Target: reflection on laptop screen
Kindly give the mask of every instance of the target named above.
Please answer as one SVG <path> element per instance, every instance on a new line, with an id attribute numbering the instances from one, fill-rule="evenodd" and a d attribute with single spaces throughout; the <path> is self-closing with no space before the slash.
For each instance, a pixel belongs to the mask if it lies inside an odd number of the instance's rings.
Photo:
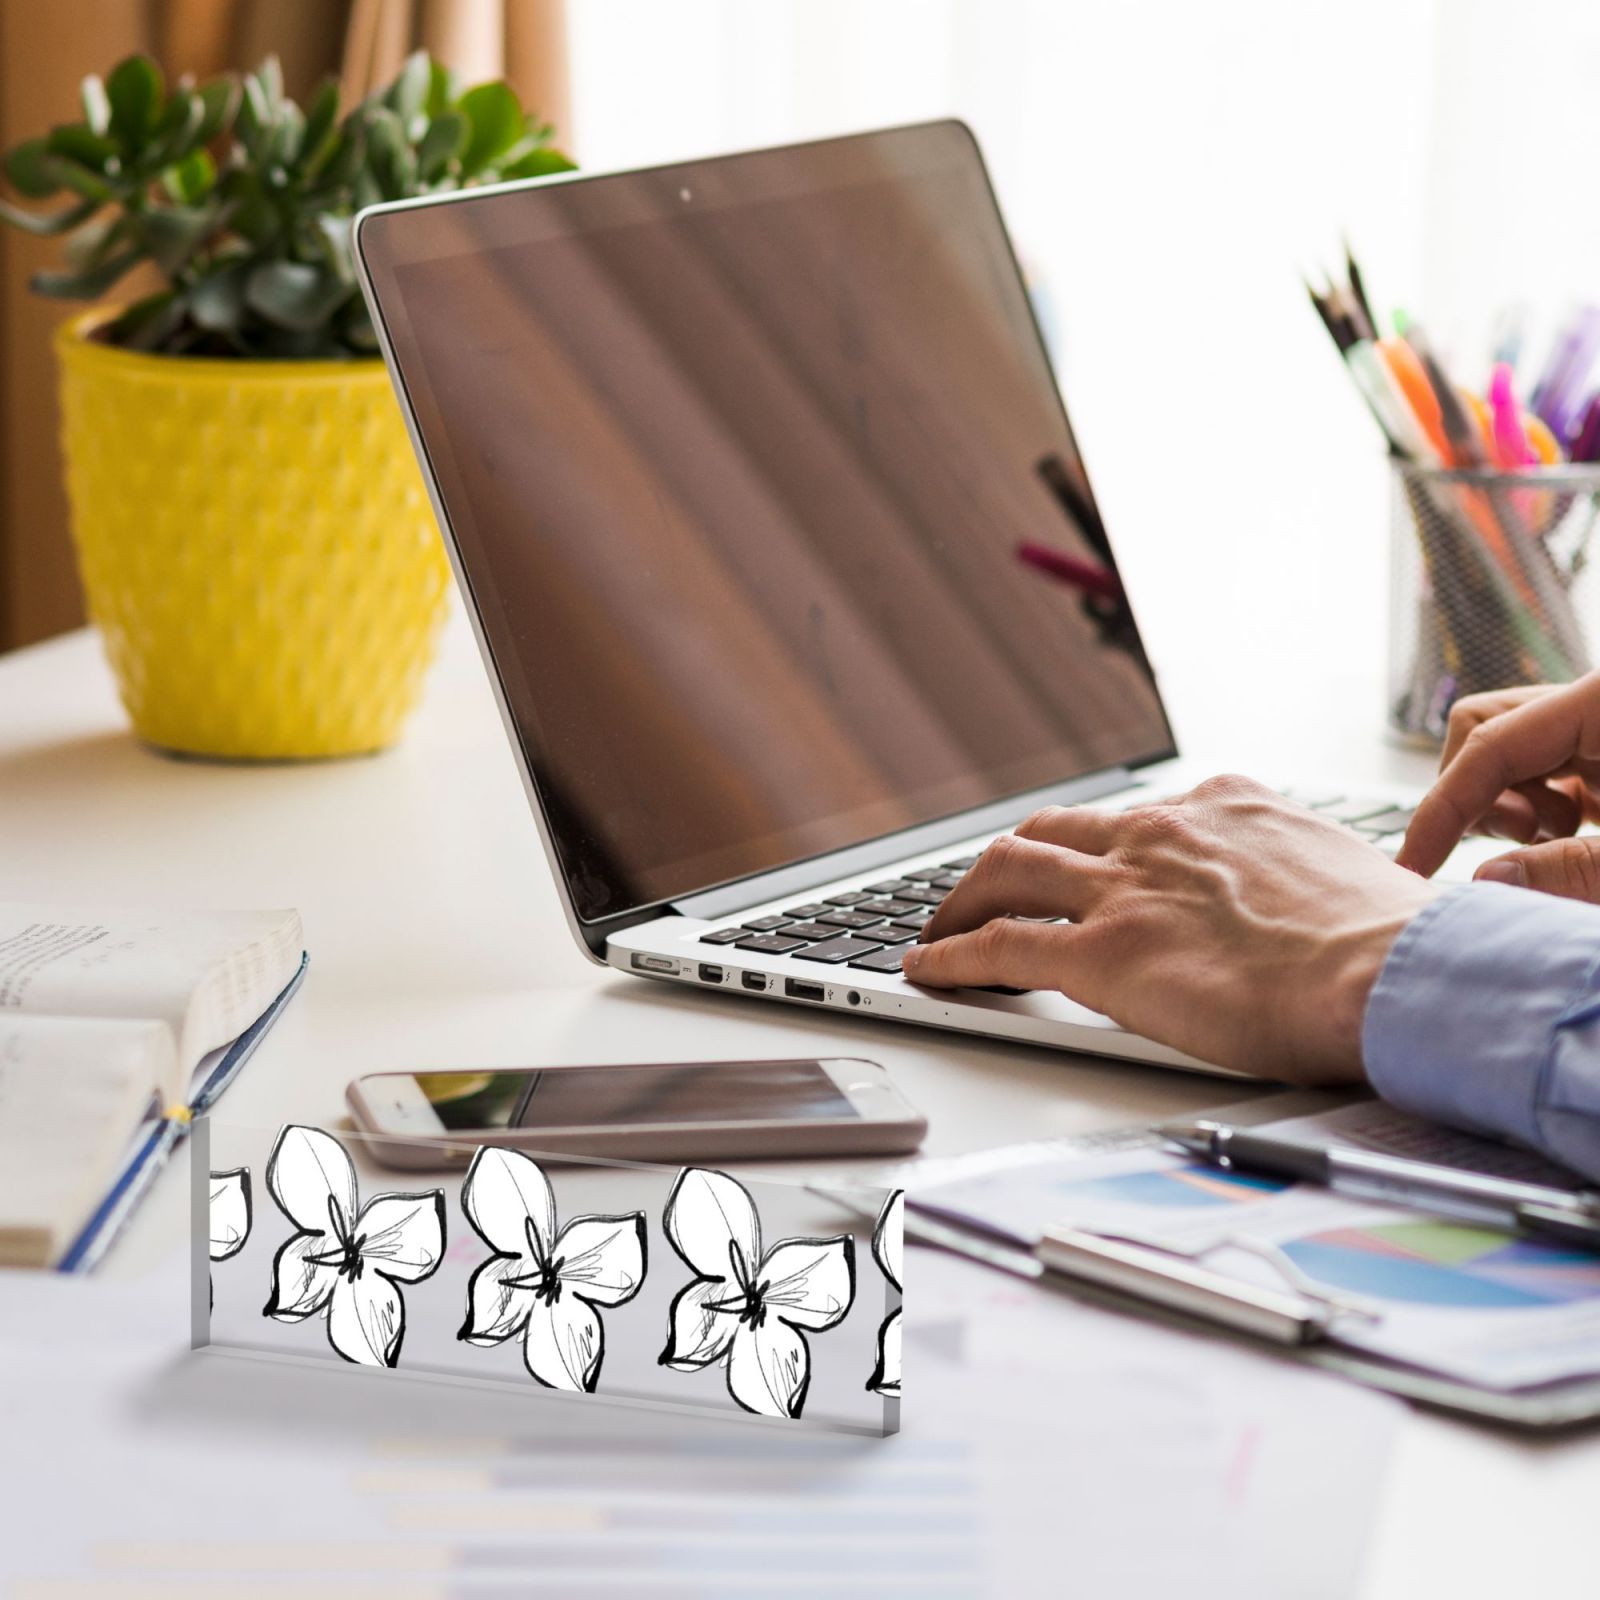
<path id="1" fill-rule="evenodd" d="M 957 125 L 937 126 L 378 215 L 362 231 L 385 322 L 579 916 L 589 920 L 662 901 L 1092 771 L 1170 754 L 1170 736 L 975 148 Z"/>

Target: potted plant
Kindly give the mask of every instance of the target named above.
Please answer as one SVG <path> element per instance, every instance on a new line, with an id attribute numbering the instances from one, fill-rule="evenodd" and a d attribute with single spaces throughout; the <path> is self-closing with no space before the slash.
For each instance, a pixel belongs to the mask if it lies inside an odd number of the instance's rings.
<path id="1" fill-rule="evenodd" d="M 444 615 L 449 572 L 421 479 L 353 273 L 349 230 L 356 211 L 368 204 L 572 167 L 504 82 L 462 90 L 452 75 L 422 52 L 408 59 L 395 81 L 341 116 L 336 84 L 326 82 L 304 109 L 285 95 L 275 59 L 243 78 L 166 86 L 153 62 L 137 56 L 82 84 L 83 119 L 11 149 L 3 168 L 24 200 L 66 202 L 43 212 L 0 202 L 0 221 L 63 240 L 64 268 L 32 279 L 41 295 L 97 300 L 140 266 L 159 287 L 119 309 L 88 311 L 58 333 L 63 430 L 75 544 L 92 618 L 100 626 L 123 701 L 141 738 L 170 751 L 240 759 L 308 758 L 371 751 L 391 743 L 415 700 Z"/>

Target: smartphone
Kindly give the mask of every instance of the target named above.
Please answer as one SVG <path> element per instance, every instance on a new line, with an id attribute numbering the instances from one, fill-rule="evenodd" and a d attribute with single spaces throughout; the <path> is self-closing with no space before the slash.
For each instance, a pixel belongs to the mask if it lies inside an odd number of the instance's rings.
<path id="1" fill-rule="evenodd" d="M 856 1058 L 826 1059 L 670 1063 L 374 1074 L 355 1079 L 347 1087 L 347 1100 L 360 1127 L 373 1136 L 373 1158 L 395 1167 L 435 1167 L 466 1163 L 477 1145 L 488 1143 L 560 1155 L 676 1162 L 912 1152 L 921 1145 L 927 1121 L 901 1096 L 880 1064 Z"/>

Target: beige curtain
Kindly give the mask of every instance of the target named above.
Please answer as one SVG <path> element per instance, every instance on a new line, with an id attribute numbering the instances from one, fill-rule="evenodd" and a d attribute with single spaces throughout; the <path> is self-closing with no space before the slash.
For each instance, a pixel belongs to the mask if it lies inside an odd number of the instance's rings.
<path id="1" fill-rule="evenodd" d="M 87 72 L 104 72 L 122 56 L 142 49 L 159 60 L 169 77 L 251 66 L 271 51 L 281 58 L 288 90 L 303 96 L 328 74 L 338 74 L 348 104 L 391 76 L 409 51 L 425 46 L 473 82 L 504 76 L 527 104 L 564 133 L 571 126 L 564 0 L 76 0 L 0 1 L 0 150 L 77 115 L 77 84 Z M 71 552 L 58 449 L 51 336 L 58 323 L 81 308 L 38 299 L 26 289 L 29 274 L 55 262 L 57 245 L 0 228 L 0 651 L 37 640 L 82 623 L 83 609 Z"/>

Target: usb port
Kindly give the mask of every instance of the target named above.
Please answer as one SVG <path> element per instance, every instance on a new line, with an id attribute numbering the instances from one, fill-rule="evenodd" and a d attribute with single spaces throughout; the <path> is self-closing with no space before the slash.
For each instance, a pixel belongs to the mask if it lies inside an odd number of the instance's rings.
<path id="1" fill-rule="evenodd" d="M 698 974 L 701 981 L 710 984 L 721 984 L 724 977 L 724 969 L 714 964 L 700 963 L 698 969 Z"/>
<path id="2" fill-rule="evenodd" d="M 633 970 L 675 976 L 679 969 L 678 962 L 669 957 L 639 953 L 634 953 L 630 959 Z"/>
<path id="3" fill-rule="evenodd" d="M 765 992 L 768 986 L 768 981 L 764 975 L 752 972 L 744 972 L 741 976 L 742 985 L 748 990 L 756 992 Z"/>
<path id="4" fill-rule="evenodd" d="M 790 978 L 784 980 L 786 997 L 820 1002 L 825 999 L 825 990 L 823 984 Z"/>

